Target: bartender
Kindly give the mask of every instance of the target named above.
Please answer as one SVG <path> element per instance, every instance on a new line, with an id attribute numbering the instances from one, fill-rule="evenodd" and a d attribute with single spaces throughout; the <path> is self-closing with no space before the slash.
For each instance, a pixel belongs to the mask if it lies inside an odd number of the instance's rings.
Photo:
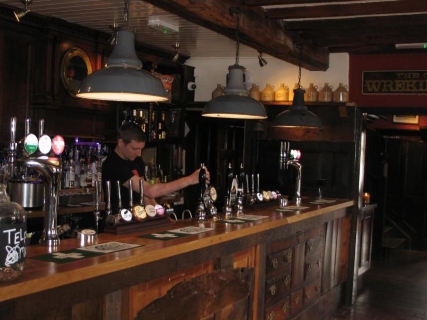
<path id="1" fill-rule="evenodd" d="M 119 129 L 117 135 L 117 144 L 113 152 L 107 156 L 102 166 L 102 184 L 105 189 L 106 181 L 111 181 L 111 203 L 113 212 L 118 209 L 118 203 L 116 181 L 120 181 L 121 197 L 123 206 L 126 207 L 129 202 L 129 180 L 132 180 L 133 196 L 133 201 L 139 201 L 140 197 L 139 192 L 139 180 L 143 178 L 144 198 L 144 204 L 156 204 L 156 198 L 175 192 L 188 186 L 198 184 L 199 182 L 199 174 L 200 168 L 193 172 L 192 174 L 167 183 L 150 184 L 145 180 L 144 173 L 145 165 L 141 155 L 146 143 L 146 135 L 139 126 L 133 123 L 125 123 Z M 207 182 L 209 182 L 209 171 L 206 169 Z"/>

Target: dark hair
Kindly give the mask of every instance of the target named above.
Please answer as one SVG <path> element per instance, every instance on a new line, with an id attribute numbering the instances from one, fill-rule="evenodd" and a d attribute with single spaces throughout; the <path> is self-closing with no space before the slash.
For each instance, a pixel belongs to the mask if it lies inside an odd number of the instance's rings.
<path id="1" fill-rule="evenodd" d="M 146 140 L 146 136 L 145 134 L 139 126 L 133 123 L 124 123 L 119 129 L 117 135 L 117 139 L 122 139 L 125 144 L 129 143 L 133 140 L 137 142 L 145 142 Z"/>

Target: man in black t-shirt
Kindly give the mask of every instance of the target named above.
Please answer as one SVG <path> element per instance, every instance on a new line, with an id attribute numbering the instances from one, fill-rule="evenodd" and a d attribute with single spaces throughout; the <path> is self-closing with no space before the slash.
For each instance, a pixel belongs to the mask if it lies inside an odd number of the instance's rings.
<path id="1" fill-rule="evenodd" d="M 128 123 L 121 126 L 117 135 L 117 144 L 113 152 L 107 157 L 102 166 L 102 183 L 104 190 L 106 181 L 111 181 L 111 201 L 113 213 L 117 211 L 118 204 L 116 184 L 116 181 L 120 181 L 122 207 L 125 208 L 129 206 L 129 180 L 132 179 L 133 187 L 133 199 L 134 203 L 139 202 L 140 197 L 139 192 L 139 180 L 143 177 L 144 197 L 144 204 L 155 204 L 155 199 L 162 196 L 172 193 L 191 185 L 199 183 L 199 173 L 200 169 L 195 170 L 192 174 L 167 183 L 155 184 L 150 184 L 145 180 L 144 173 L 145 166 L 141 156 L 142 151 L 145 146 L 146 140 L 145 134 L 140 127 L 132 123 Z M 207 182 L 209 182 L 209 171 L 206 169 Z"/>

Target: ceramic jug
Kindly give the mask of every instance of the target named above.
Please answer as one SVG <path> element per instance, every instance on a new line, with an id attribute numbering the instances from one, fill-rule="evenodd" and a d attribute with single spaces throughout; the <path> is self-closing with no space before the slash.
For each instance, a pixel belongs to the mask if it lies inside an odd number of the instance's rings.
<path id="1" fill-rule="evenodd" d="M 336 102 L 347 102 L 348 100 L 348 93 L 347 86 L 340 82 L 338 88 L 334 91 L 333 96 L 333 101 Z"/>
<path id="2" fill-rule="evenodd" d="M 281 83 L 279 88 L 275 91 L 274 100 L 279 102 L 288 101 L 289 99 L 289 88 L 282 83 Z"/>
<path id="3" fill-rule="evenodd" d="M 318 93 L 317 86 L 313 85 L 313 83 L 310 83 L 308 89 L 307 87 L 306 91 L 304 95 L 304 98 L 306 102 L 317 102 L 318 100 Z"/>
<path id="4" fill-rule="evenodd" d="M 292 90 L 289 91 L 289 101 L 293 101 L 294 94 L 294 90 L 297 89 L 298 89 L 299 86 L 298 83 L 295 83 L 294 88 L 293 86 Z"/>
<path id="5" fill-rule="evenodd" d="M 273 86 L 269 83 L 267 83 L 265 88 L 261 91 L 261 101 L 269 102 L 274 101 L 274 86 Z"/>
<path id="6" fill-rule="evenodd" d="M 258 101 L 261 100 L 261 93 L 259 89 L 259 86 L 254 83 L 253 82 L 251 89 L 249 91 L 249 96 Z"/>
<path id="7" fill-rule="evenodd" d="M 212 99 L 213 99 L 224 94 L 223 93 L 224 88 L 221 84 L 217 84 L 217 87 L 212 92 Z"/>
<path id="8" fill-rule="evenodd" d="M 327 83 L 325 83 L 325 86 L 319 91 L 318 96 L 318 101 L 321 102 L 332 102 L 333 96 L 332 86 L 328 86 L 330 85 Z"/>

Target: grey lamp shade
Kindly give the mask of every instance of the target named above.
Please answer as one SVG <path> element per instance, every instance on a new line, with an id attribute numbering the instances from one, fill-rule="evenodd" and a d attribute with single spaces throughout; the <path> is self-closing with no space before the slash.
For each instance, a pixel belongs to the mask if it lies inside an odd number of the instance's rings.
<path id="1" fill-rule="evenodd" d="M 208 102 L 205 107 L 202 114 L 205 117 L 227 118 L 236 119 L 266 119 L 267 117 L 264 107 L 261 103 L 256 100 L 252 98 L 247 96 L 233 95 L 223 95 L 215 98 Z"/>
<path id="2" fill-rule="evenodd" d="M 82 82 L 76 96 L 82 98 L 98 100 L 147 102 L 160 101 L 167 101 L 168 99 L 166 91 L 160 79 L 142 69 L 142 63 L 136 55 L 134 43 L 134 33 L 127 30 L 118 30 L 116 36 L 117 41 L 112 53 L 107 62 L 105 67 L 88 75 Z"/>
<path id="3" fill-rule="evenodd" d="M 300 88 L 294 90 L 294 97 L 292 106 L 288 110 L 284 111 L 277 115 L 272 126 L 277 127 L 297 127 L 318 128 L 322 128 L 322 124 L 320 118 L 315 114 L 309 111 L 305 105 L 304 98 L 304 90 Z"/>
<path id="4" fill-rule="evenodd" d="M 229 67 L 229 79 L 224 91 L 225 94 L 217 97 L 207 102 L 203 111 L 202 116 L 207 117 L 238 119 L 267 119 L 267 114 L 263 105 L 258 101 L 250 97 L 249 98 L 249 93 L 244 84 L 243 78 L 244 76 L 244 68 L 236 64 Z"/>

